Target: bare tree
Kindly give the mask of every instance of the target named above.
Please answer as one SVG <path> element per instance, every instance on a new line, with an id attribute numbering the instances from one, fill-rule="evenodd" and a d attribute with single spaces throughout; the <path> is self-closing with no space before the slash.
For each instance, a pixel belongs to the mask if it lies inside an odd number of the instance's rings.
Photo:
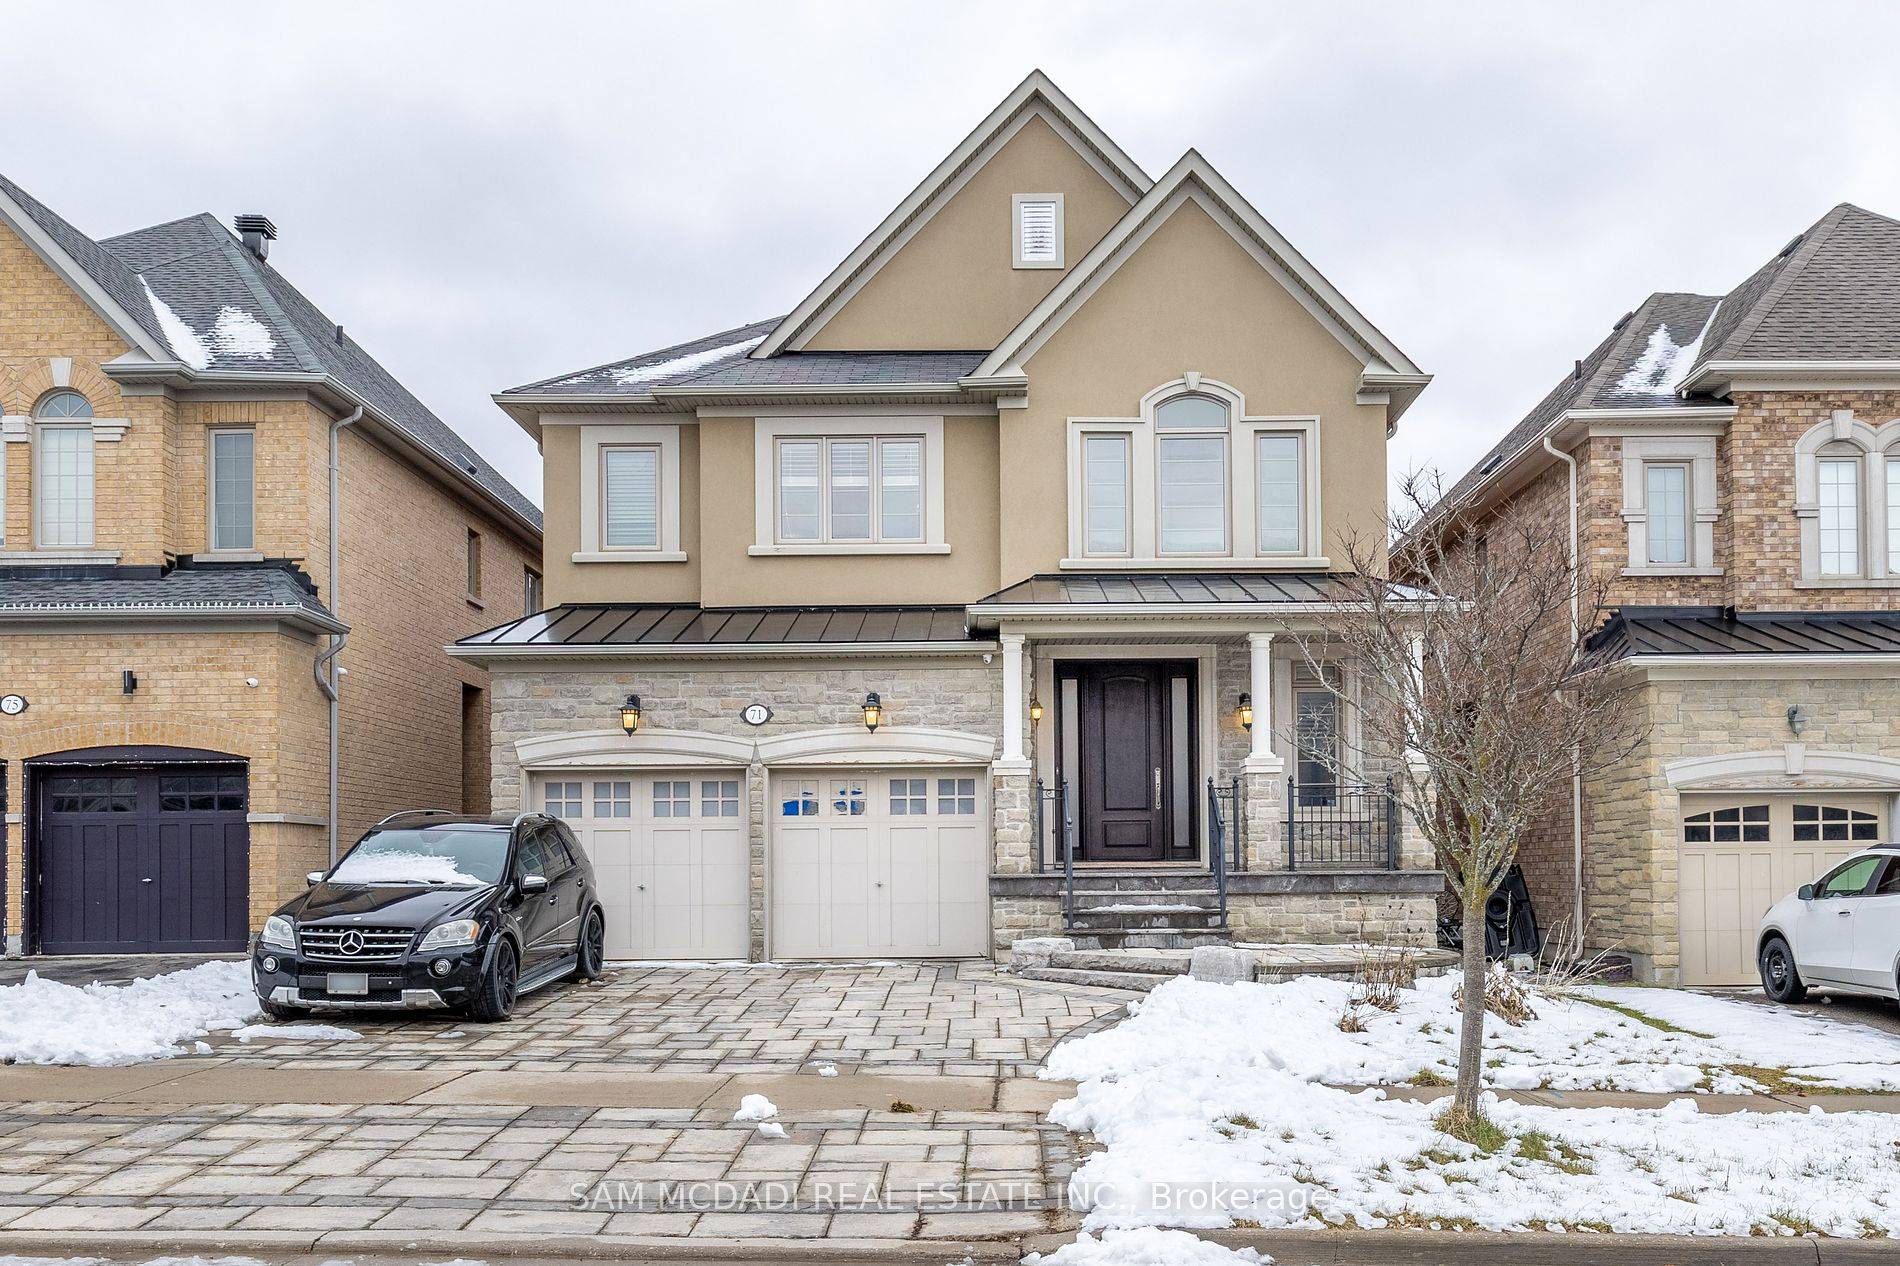
<path id="1" fill-rule="evenodd" d="M 1462 1014 L 1456 1094 L 1447 1125 L 1455 1130 L 1477 1118 L 1481 1071 L 1486 974 L 1485 905 L 1514 862 L 1521 842 L 1567 800 L 1571 780 L 1621 759 L 1638 740 L 1633 693 L 1585 644 L 1601 598 L 1574 563 L 1563 502 L 1541 513 L 1522 502 L 1506 517 L 1474 517 L 1441 502 L 1435 477 L 1414 474 L 1403 483 L 1388 538 L 1345 540 L 1347 593 L 1319 630 L 1293 638 L 1310 664 L 1341 663 L 1351 684 L 1322 673 L 1360 718 L 1351 750 L 1361 765 L 1390 763 L 1394 793 L 1433 846 L 1458 907 L 1462 929 Z"/>

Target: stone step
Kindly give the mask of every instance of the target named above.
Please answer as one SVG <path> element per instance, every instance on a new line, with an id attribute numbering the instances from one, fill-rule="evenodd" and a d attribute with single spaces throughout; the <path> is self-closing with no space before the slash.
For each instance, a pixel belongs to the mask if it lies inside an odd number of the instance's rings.
<path id="1" fill-rule="evenodd" d="M 1171 907 L 1183 907 L 1189 910 L 1217 909 L 1219 905 L 1219 891 L 1211 889 L 1176 889 L 1134 893 L 1124 892 L 1076 893 L 1076 908 L 1104 912 L 1119 910 L 1137 912 L 1148 910 L 1163 911 Z"/>
<path id="2" fill-rule="evenodd" d="M 1050 967 L 1023 969 L 1019 974 L 1022 978 L 1062 983 L 1143 992 L 1151 990 L 1166 980 L 1168 976 L 1140 972 L 1078 969 Z"/>
<path id="3" fill-rule="evenodd" d="M 1073 925 L 1076 930 L 1106 931 L 1219 929 L 1226 925 L 1218 909 L 1195 908 L 1190 910 L 1165 909 L 1146 914 L 1123 910 L 1094 911 L 1078 907 L 1074 912 Z"/>
<path id="4" fill-rule="evenodd" d="M 1114 950 L 1078 950 L 1055 953 L 1048 964 L 1053 968 L 1124 973 L 1133 972 L 1162 976 L 1187 974 L 1191 966 L 1192 950 L 1188 948 L 1174 949 L 1154 949 L 1125 948 Z"/>
<path id="5" fill-rule="evenodd" d="M 1212 890 L 1213 881 L 1211 870 L 1113 871 L 1077 871 L 1074 877 L 1074 888 L 1077 893 L 1144 893 L 1167 892 L 1187 889 Z M 1057 880 L 1063 879 L 1060 866 L 1050 871 Z"/>
<path id="6" fill-rule="evenodd" d="M 1077 949 L 1097 950 L 1141 949 L 1145 950 L 1168 949 L 1189 949 L 1201 945 L 1225 945 L 1231 943 L 1230 933 L 1225 928 L 1196 930 L 1154 929 L 1128 930 L 1094 930 L 1072 929 L 1064 934 L 1075 942 Z"/>

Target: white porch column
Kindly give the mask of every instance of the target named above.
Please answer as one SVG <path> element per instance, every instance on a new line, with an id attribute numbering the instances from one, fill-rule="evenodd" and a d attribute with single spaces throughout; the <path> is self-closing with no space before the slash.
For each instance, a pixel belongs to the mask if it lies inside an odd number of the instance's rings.
<path id="1" fill-rule="evenodd" d="M 999 637 L 1002 652 L 1003 708 L 1002 754 L 994 767 L 997 772 L 1027 772 L 1030 767 L 1024 747 L 1024 719 L 1026 711 L 1023 686 L 1023 654 L 1026 637 L 1021 634 L 1001 633 Z"/>
<path id="2" fill-rule="evenodd" d="M 1248 636 L 1250 652 L 1250 691 L 1253 713 L 1253 723 L 1250 734 L 1250 750 L 1243 767 L 1247 773 L 1278 774 L 1283 770 L 1283 763 L 1272 750 L 1274 692 L 1271 665 L 1271 651 L 1275 635 L 1270 632 L 1250 632 Z"/>

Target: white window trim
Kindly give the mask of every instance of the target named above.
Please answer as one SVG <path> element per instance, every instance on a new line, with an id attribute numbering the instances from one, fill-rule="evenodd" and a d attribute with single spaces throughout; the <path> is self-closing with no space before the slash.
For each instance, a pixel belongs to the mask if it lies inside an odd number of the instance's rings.
<path id="1" fill-rule="evenodd" d="M 788 417 L 760 418 L 755 421 L 755 541 L 746 551 L 752 556 L 870 555 L 887 554 L 948 554 L 944 517 L 944 441 L 942 416 L 852 416 L 846 417 Z M 865 438 L 922 438 L 923 540 L 902 542 L 780 542 L 777 538 L 777 451 L 781 439 Z M 874 486 L 880 474 L 874 457 L 872 475 Z M 821 460 L 820 478 L 827 477 Z"/>
<path id="2" fill-rule="evenodd" d="M 1714 527 L 1720 516 L 1716 486 L 1717 436 L 1633 436 L 1622 439 L 1622 518 L 1626 524 L 1627 562 L 1621 573 L 1626 576 L 1720 576 L 1725 570 L 1715 564 Z M 1688 501 L 1688 561 L 1684 564 L 1660 564 L 1649 562 L 1646 468 L 1651 465 L 1681 465 L 1690 468 L 1686 486 Z"/>
<path id="3" fill-rule="evenodd" d="M 1063 193 L 1048 193 L 1013 194 L 1011 215 L 1012 251 L 1012 268 L 1020 270 L 1060 270 L 1066 267 L 1065 211 Z M 1024 203 L 1054 202 L 1054 214 L 1055 259 L 1051 261 L 1026 261 L 1023 256 L 1022 229 L 1022 208 Z"/>
<path id="4" fill-rule="evenodd" d="M 1900 588 L 1900 560 L 1888 556 L 1886 461 L 1900 459 L 1900 419 L 1892 419 L 1875 428 L 1856 419 L 1850 410 L 1835 410 L 1830 418 L 1806 431 L 1796 445 L 1794 514 L 1799 525 L 1801 557 L 1797 588 Z M 1860 570 L 1849 576 L 1823 575 L 1820 566 L 1819 529 L 1819 463 L 1826 447 L 1842 443 L 1856 449 L 1861 465 L 1860 501 L 1861 519 Z"/>
<path id="5" fill-rule="evenodd" d="M 258 561 L 264 556 L 257 548 L 258 530 L 256 466 L 257 462 L 257 432 L 254 426 L 220 426 L 207 428 L 205 444 L 205 475 L 206 557 L 236 561 Z M 251 546 L 240 549 L 224 549 L 217 546 L 216 519 L 216 437 L 221 434 L 239 434 L 249 434 L 252 438 L 252 451 Z"/>
<path id="6" fill-rule="evenodd" d="M 1330 568 L 1331 560 L 1314 549 L 1321 536 L 1321 472 L 1318 415 L 1248 415 L 1243 394 L 1228 385 L 1191 372 L 1144 395 L 1137 417 L 1071 417 L 1067 419 L 1068 552 L 1058 565 L 1065 570 L 1188 569 L 1244 563 L 1296 571 Z M 1227 453 L 1229 550 L 1218 554 L 1160 554 L 1158 547 L 1158 435 L 1153 421 L 1156 406 L 1181 394 L 1202 394 L 1222 400 L 1230 409 Z M 1127 434 L 1130 438 L 1131 518 L 1130 551 L 1124 555 L 1094 555 L 1086 550 L 1084 439 L 1092 434 Z M 1295 553 L 1260 554 L 1258 547 L 1256 448 L 1261 434 L 1296 434 L 1301 440 L 1301 550 Z M 1184 435 L 1208 435 L 1212 431 L 1183 431 Z"/>
<path id="7" fill-rule="evenodd" d="M 581 459 L 580 548 L 571 556 L 574 563 L 638 563 L 683 562 L 688 559 L 680 544 L 680 440 L 678 424 L 616 424 L 612 425 L 586 425 L 581 428 Z M 659 453 L 658 488 L 658 546 L 606 548 L 603 535 L 602 448 L 655 447 Z"/>
<path id="8" fill-rule="evenodd" d="M 36 550 L 69 553 L 76 552 L 89 553 L 96 549 L 98 536 L 98 486 L 97 437 L 89 418 L 36 421 L 32 456 L 31 483 L 33 544 Z M 49 430 L 85 431 L 91 448 L 90 461 L 92 483 L 90 499 L 91 517 L 89 539 L 83 542 L 67 544 L 46 544 L 44 514 L 50 499 L 42 494 L 43 479 L 40 464 L 44 451 L 41 437 Z"/>

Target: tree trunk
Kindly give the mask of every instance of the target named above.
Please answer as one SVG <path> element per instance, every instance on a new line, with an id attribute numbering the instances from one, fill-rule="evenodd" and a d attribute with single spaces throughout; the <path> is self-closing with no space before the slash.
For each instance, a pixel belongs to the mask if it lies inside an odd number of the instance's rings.
<path id="1" fill-rule="evenodd" d="M 1460 1114 L 1475 1114 L 1478 1109 L 1485 1014 L 1486 940 L 1485 910 L 1488 893 L 1479 891 L 1479 885 L 1468 881 L 1462 905 L 1461 990 L 1461 1020 L 1457 1079 L 1453 1109 Z"/>

